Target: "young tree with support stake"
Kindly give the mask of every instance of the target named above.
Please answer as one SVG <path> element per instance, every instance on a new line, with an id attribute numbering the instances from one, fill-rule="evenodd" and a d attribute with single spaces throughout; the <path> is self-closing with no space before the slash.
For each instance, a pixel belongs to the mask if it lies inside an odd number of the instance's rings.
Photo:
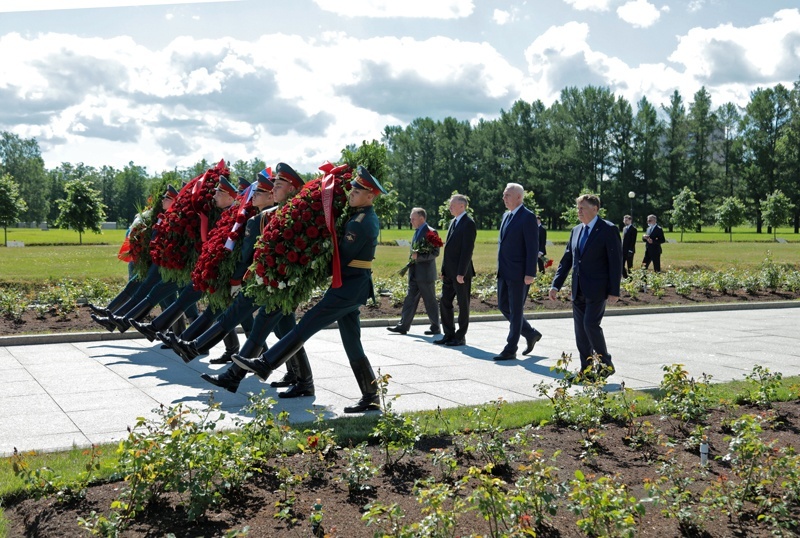
<path id="1" fill-rule="evenodd" d="M 684 233 L 686 229 L 695 230 L 700 223 L 700 210 L 699 203 L 696 199 L 695 194 L 688 187 L 684 187 L 678 195 L 673 198 L 673 207 L 670 218 L 671 222 L 681 230 L 680 240 L 682 243 Z"/>
<path id="2" fill-rule="evenodd" d="M 82 244 L 82 234 L 87 230 L 91 230 L 98 234 L 101 233 L 101 225 L 105 218 L 105 207 L 102 201 L 101 194 L 92 187 L 90 182 L 82 180 L 72 180 L 65 185 L 66 198 L 57 202 L 60 212 L 59 216 L 54 224 L 59 227 L 69 227 L 79 232 L 79 244 Z"/>

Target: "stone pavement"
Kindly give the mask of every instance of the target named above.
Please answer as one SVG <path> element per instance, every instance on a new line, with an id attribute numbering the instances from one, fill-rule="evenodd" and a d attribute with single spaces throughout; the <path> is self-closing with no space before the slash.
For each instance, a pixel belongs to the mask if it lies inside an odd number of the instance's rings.
<path id="1" fill-rule="evenodd" d="M 171 406 L 182 403 L 199 410 L 212 392 L 229 417 L 240 416 L 249 392 L 265 391 L 277 399 L 276 391 L 252 376 L 243 382 L 237 395 L 216 389 L 199 378 L 201 373 L 218 371 L 226 367 L 209 365 L 207 356 L 186 365 L 173 353 L 141 338 L 110 339 L 108 332 L 77 335 L 52 335 L 27 339 L 44 343 L 17 346 L 21 339 L 0 339 L 0 455 L 8 455 L 13 449 L 50 451 L 121 440 L 140 416 L 150 417 L 159 405 Z M 609 379 L 609 390 L 615 390 L 623 380 L 629 388 L 658 387 L 662 377 L 662 364 L 683 363 L 691 375 L 711 374 L 716 382 L 743 378 L 756 363 L 787 375 L 800 375 L 800 301 L 770 305 L 748 304 L 732 310 L 730 305 L 690 310 L 674 307 L 651 313 L 609 309 L 603 325 L 618 373 Z M 506 321 L 472 321 L 467 337 L 467 346 L 454 348 L 431 345 L 432 338 L 421 335 L 428 325 L 416 324 L 408 335 L 402 336 L 385 331 L 395 320 L 365 320 L 361 338 L 374 369 L 391 375 L 390 393 L 401 395 L 394 405 L 397 410 L 416 410 L 479 404 L 501 397 L 508 401 L 536 399 L 538 382 L 554 380 L 550 370 L 563 352 L 575 353 L 572 321 L 568 313 L 533 314 L 533 325 L 545 335 L 530 356 L 499 363 L 491 359 L 502 349 L 507 332 Z M 360 396 L 341 345 L 338 330 L 323 330 L 305 344 L 315 373 L 316 397 L 279 401 L 275 410 L 288 410 L 294 422 L 313 419 L 306 411 L 312 407 L 330 417 L 341 416 L 343 407 Z M 222 354 L 222 344 L 212 351 L 211 357 Z"/>

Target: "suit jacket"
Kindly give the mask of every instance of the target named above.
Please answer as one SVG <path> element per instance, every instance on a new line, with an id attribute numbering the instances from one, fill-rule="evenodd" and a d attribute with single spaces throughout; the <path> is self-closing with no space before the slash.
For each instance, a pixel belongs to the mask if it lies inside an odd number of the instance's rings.
<path id="1" fill-rule="evenodd" d="M 539 225 L 538 228 L 539 237 L 538 241 L 539 245 L 537 250 L 542 253 L 543 256 L 547 254 L 546 246 L 547 236 L 547 228 L 543 225 Z"/>
<path id="2" fill-rule="evenodd" d="M 501 235 L 499 239 L 498 258 L 498 278 L 522 281 L 525 276 L 535 276 L 538 268 L 539 235 L 538 226 L 534 213 L 521 205 L 503 232 L 501 220 Z M 508 212 L 503 216 L 503 222 L 507 218 Z"/>
<path id="3" fill-rule="evenodd" d="M 637 228 L 632 224 L 625 227 L 623 231 L 622 245 L 622 249 L 623 257 L 629 256 L 635 253 L 635 248 L 637 233 Z"/>
<path id="4" fill-rule="evenodd" d="M 552 287 L 560 289 L 564 283 L 568 274 L 572 270 L 572 297 L 574 301 L 579 286 L 582 293 L 587 300 L 594 301 L 604 300 L 610 295 L 619 296 L 622 266 L 621 244 L 618 228 L 611 222 L 598 218 L 585 244 L 582 252 L 578 253 L 577 244 L 583 224 L 579 224 L 572 231 L 563 256 L 556 272 Z"/>
<path id="5" fill-rule="evenodd" d="M 467 214 L 463 214 L 459 223 L 455 229 L 450 228 L 445 244 L 441 272 L 444 277 L 455 279 L 457 275 L 462 275 L 466 278 L 472 278 L 475 273 L 472 258 L 477 232 L 475 223 Z"/>
<path id="6" fill-rule="evenodd" d="M 650 235 L 650 238 L 654 241 L 651 243 L 647 242 L 643 236 L 643 240 L 645 243 L 646 251 L 653 252 L 660 254 L 662 250 L 661 244 L 665 242 L 665 237 L 662 228 L 657 224 L 653 227 L 653 231 Z M 646 234 L 649 227 L 644 230 Z"/>
<path id="7" fill-rule="evenodd" d="M 415 280 L 419 283 L 424 283 L 433 282 L 437 279 L 438 275 L 436 267 L 436 259 L 439 255 L 440 251 L 439 247 L 435 247 L 430 253 L 418 254 L 416 261 L 409 266 L 409 278 Z M 428 231 L 433 230 L 426 222 L 420 226 L 421 232 L 423 238 Z M 418 232 L 415 229 L 415 234 Z"/>

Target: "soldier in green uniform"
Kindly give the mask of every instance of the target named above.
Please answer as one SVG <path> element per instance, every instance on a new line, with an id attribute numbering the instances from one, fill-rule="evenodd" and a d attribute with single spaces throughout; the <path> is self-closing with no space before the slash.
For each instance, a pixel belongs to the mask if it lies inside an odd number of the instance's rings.
<path id="1" fill-rule="evenodd" d="M 379 222 L 372 205 L 377 196 L 387 193 L 379 182 L 363 166 L 359 166 L 349 196 L 351 215 L 345 226 L 339 245 L 342 283 L 341 287 L 328 289 L 321 300 L 304 315 L 295 328 L 257 359 L 247 359 L 234 354 L 233 359 L 236 364 L 266 380 L 273 371 L 288 360 L 310 337 L 332 323 L 337 322 L 343 345 L 362 395 L 359 403 L 344 408 L 344 413 L 355 413 L 379 409 L 379 398 L 373 370 L 361 344 L 360 335 L 360 308 L 373 294 L 371 265 L 374 258 L 379 230 Z"/>

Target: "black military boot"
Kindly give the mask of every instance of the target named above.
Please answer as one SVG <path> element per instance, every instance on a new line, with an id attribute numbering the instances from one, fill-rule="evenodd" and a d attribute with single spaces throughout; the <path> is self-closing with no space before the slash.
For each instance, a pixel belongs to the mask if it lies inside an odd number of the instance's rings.
<path id="1" fill-rule="evenodd" d="M 231 356 L 236 353 L 239 353 L 240 346 L 238 336 L 235 328 L 233 330 L 227 333 L 223 339 L 225 346 L 225 352 L 219 357 L 209 361 L 210 364 L 225 364 L 231 362 Z"/>
<path id="2" fill-rule="evenodd" d="M 315 393 L 313 375 L 307 355 L 304 348 L 300 348 L 291 359 L 287 363 L 287 367 L 291 361 L 295 363 L 297 378 L 297 382 L 286 391 L 278 394 L 280 398 L 293 398 L 307 396 L 313 396 Z"/>
<path id="3" fill-rule="evenodd" d="M 157 338 L 156 334 L 158 331 L 153 323 L 143 323 L 132 319 L 130 323 L 138 332 L 144 336 L 151 342 L 155 341 Z"/>
<path id="4" fill-rule="evenodd" d="M 107 317 L 113 313 L 108 307 L 99 307 L 91 303 L 88 303 L 88 306 L 92 311 L 95 314 L 102 317 Z"/>
<path id="5" fill-rule="evenodd" d="M 240 382 L 246 376 L 247 372 L 243 369 L 234 364 L 233 364 L 223 373 L 218 375 L 208 374 L 202 374 L 201 378 L 214 385 L 233 393 L 237 392 Z"/>
<path id="6" fill-rule="evenodd" d="M 287 361 L 303 346 L 304 342 L 297 336 L 293 333 L 280 339 L 276 345 L 271 348 L 257 359 L 249 359 L 236 354 L 232 356 L 233 362 L 246 370 L 254 373 L 265 382 L 273 371 L 282 365 Z"/>
<path id="7" fill-rule="evenodd" d="M 348 406 L 343 409 L 344 413 L 358 413 L 370 411 L 380 411 L 380 398 L 377 392 L 376 378 L 366 357 L 358 364 L 350 363 L 363 397 L 354 406 Z"/>
<path id="8" fill-rule="evenodd" d="M 154 307 L 147 299 L 144 299 L 133 308 L 122 316 L 114 315 L 110 316 L 109 318 L 116 326 L 120 333 L 126 332 L 131 326 L 131 320 L 141 321 Z"/>
<path id="9" fill-rule="evenodd" d="M 209 350 L 223 339 L 226 333 L 221 323 L 215 324 L 196 339 L 191 341 L 187 341 L 173 334 L 168 341 L 171 348 L 177 354 L 187 363 L 202 354 L 207 354 Z"/>
<path id="10" fill-rule="evenodd" d="M 104 328 L 110 332 L 113 332 L 118 327 L 107 317 L 102 317 L 95 314 L 91 314 L 91 318 L 100 325 Z"/>

